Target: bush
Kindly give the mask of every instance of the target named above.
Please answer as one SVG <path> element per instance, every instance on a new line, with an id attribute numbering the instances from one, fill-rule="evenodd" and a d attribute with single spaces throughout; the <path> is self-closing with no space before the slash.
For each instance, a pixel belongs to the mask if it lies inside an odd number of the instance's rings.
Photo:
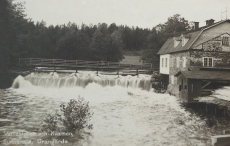
<path id="1" fill-rule="evenodd" d="M 58 131 L 57 121 L 58 123 L 57 118 L 58 117 L 56 113 L 55 115 L 48 114 L 44 120 L 45 125 L 44 123 L 43 126 L 42 125 L 44 131 L 50 132 L 53 131 Z"/>
<path id="2" fill-rule="evenodd" d="M 74 133 L 78 132 L 78 133 L 85 128 L 92 129 L 94 125 L 90 124 L 89 123 L 89 122 L 93 114 L 90 113 L 90 109 L 87 101 L 86 103 L 83 98 L 79 97 L 77 100 L 71 99 L 69 103 L 67 105 L 63 104 L 60 105 L 60 108 L 61 114 L 55 113 L 55 115 L 48 114 L 48 116 L 44 119 L 43 130 L 46 131 L 50 132 L 51 131 L 62 131 Z"/>
<path id="3" fill-rule="evenodd" d="M 59 116 L 63 124 L 66 129 L 66 131 L 74 133 L 77 131 L 79 131 L 85 128 L 92 129 L 92 124 L 89 124 L 90 119 L 92 115 L 89 111 L 90 108 L 89 107 L 88 102 L 84 102 L 84 99 L 79 97 L 77 101 L 73 99 L 72 98 L 66 107 L 64 104 L 60 105 L 61 111 L 63 112 L 63 116 Z"/>

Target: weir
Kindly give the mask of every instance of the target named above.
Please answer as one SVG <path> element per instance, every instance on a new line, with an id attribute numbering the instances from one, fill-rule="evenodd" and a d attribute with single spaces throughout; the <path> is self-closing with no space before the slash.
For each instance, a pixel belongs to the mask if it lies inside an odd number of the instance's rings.
<path id="1" fill-rule="evenodd" d="M 138 88 L 144 90 L 149 91 L 152 89 L 151 78 L 149 75 L 141 75 L 133 77 L 134 76 L 127 75 L 129 76 L 109 75 L 103 75 L 97 72 L 93 72 L 81 71 L 82 72 L 72 73 L 58 73 L 54 72 L 48 73 L 37 73 L 39 72 L 32 73 L 24 77 L 20 76 L 17 77 L 13 83 L 12 87 L 15 88 L 19 88 L 24 86 L 29 83 L 33 85 L 48 88 L 54 88 L 75 87 L 80 87 L 85 88 L 88 84 L 93 83 L 95 83 L 103 87 L 110 86 L 120 86 L 128 88 Z"/>

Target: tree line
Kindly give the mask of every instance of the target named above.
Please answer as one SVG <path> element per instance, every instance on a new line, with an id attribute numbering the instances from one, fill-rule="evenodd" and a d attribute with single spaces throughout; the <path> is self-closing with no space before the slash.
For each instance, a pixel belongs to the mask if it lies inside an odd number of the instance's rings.
<path id="1" fill-rule="evenodd" d="M 25 9 L 23 3 L 17 3 L 12 0 L 1 0 L 0 30 L 5 33 L 0 33 L 1 40 L 0 41 L 1 52 L 0 57 L 6 58 L 0 62 L 8 62 L 20 58 L 50 58 L 82 60 L 109 61 L 120 61 L 124 58 L 123 56 L 126 51 L 142 51 L 141 59 L 146 62 L 153 63 L 154 68 L 158 66 L 159 56 L 156 54 L 168 37 L 170 37 L 190 29 L 188 21 L 186 20 L 178 14 L 172 16 L 168 18 L 167 22 L 157 25 L 151 29 L 147 28 L 131 27 L 123 25 L 100 23 L 96 25 L 91 24 L 89 25 L 83 24 L 79 25 L 70 22 L 67 24 L 59 25 L 53 26 L 55 25 L 46 26 L 45 21 L 35 22 L 31 19 L 26 18 Z"/>

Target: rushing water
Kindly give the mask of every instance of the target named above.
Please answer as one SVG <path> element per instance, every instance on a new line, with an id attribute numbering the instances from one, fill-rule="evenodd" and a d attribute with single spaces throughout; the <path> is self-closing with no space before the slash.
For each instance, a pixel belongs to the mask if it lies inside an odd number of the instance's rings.
<path id="1" fill-rule="evenodd" d="M 96 76 L 95 72 L 81 72 L 76 74 L 57 74 L 33 73 L 25 77 L 18 76 L 13 83 L 12 88 L 1 91 L 0 100 L 1 111 L 0 116 L 0 144 L 4 145 L 4 143 L 13 140 L 32 140 L 34 145 L 44 145 L 38 143 L 37 139 L 45 139 L 41 135 L 33 136 L 7 136 L 5 132 L 31 132 L 38 133 L 42 122 L 47 113 L 53 113 L 58 110 L 61 103 L 66 103 L 73 99 L 77 99 L 79 95 L 89 102 L 91 112 L 94 113 L 91 120 L 94 128 L 90 131 L 91 135 L 77 143 L 68 145 L 101 146 L 151 146 L 160 146 L 165 145 L 180 146 L 193 145 L 201 146 L 210 145 L 210 140 L 211 132 L 202 119 L 191 114 L 181 107 L 179 102 L 176 97 L 165 94 L 157 94 L 152 91 L 150 81 L 150 76 L 146 75 L 139 75 L 139 77 L 131 76 L 126 76 L 102 75 Z"/>

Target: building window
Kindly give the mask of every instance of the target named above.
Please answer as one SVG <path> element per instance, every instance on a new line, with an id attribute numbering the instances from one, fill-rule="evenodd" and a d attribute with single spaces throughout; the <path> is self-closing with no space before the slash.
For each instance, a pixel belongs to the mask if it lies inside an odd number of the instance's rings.
<path id="1" fill-rule="evenodd" d="M 184 85 L 184 89 L 187 90 L 187 85 Z"/>
<path id="2" fill-rule="evenodd" d="M 229 37 L 223 37 L 222 41 L 222 45 L 229 46 Z"/>
<path id="3" fill-rule="evenodd" d="M 162 68 L 164 65 L 164 58 L 162 58 Z"/>
<path id="4" fill-rule="evenodd" d="M 203 66 L 206 67 L 212 67 L 213 65 L 213 58 L 211 57 L 204 57 L 203 60 Z"/>
<path id="5" fill-rule="evenodd" d="M 167 58 L 165 58 L 165 67 L 167 67 Z"/>

